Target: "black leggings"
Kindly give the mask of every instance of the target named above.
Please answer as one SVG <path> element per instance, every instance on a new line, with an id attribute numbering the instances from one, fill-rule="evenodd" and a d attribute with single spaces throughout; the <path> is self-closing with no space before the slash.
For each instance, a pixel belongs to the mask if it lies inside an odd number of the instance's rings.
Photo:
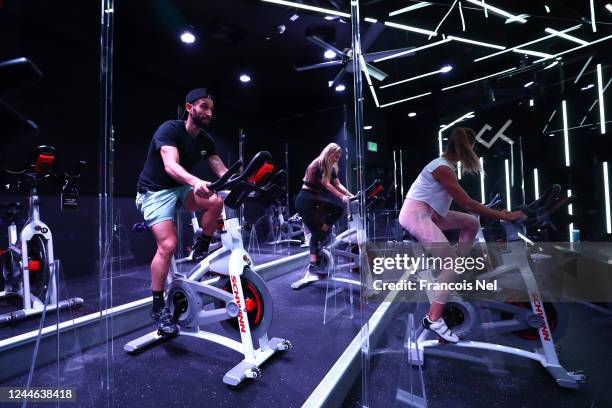
<path id="1" fill-rule="evenodd" d="M 339 201 L 331 197 L 327 197 L 323 194 L 319 194 L 309 190 L 302 189 L 296 198 L 296 207 L 304 223 L 311 233 L 311 237 L 309 247 L 311 255 L 318 255 L 319 244 L 326 235 L 321 229 L 322 224 L 327 224 L 330 228 L 340 217 L 343 213 L 344 209 Z"/>

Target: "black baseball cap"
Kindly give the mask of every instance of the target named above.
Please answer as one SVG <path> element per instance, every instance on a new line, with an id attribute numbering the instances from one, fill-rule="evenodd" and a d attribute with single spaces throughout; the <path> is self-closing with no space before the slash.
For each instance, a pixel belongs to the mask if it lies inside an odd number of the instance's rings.
<path id="1" fill-rule="evenodd" d="M 206 88 L 197 88 L 192 90 L 187 94 L 185 99 L 185 103 L 188 103 L 192 104 L 198 100 L 204 98 L 211 98 L 212 100 L 212 95 L 208 89 Z"/>

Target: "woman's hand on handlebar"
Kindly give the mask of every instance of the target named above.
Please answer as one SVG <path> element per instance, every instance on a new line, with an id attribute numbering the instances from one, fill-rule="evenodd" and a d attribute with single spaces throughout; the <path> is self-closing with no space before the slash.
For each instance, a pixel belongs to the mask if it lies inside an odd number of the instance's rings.
<path id="1" fill-rule="evenodd" d="M 342 197 L 342 202 L 345 204 L 349 203 L 350 200 L 352 196 L 350 195 L 346 195 Z"/>
<path id="2" fill-rule="evenodd" d="M 513 222 L 527 218 L 527 215 L 522 211 L 511 211 L 513 212 L 506 211 L 502 211 L 502 215 L 500 219 L 505 220 L 503 221 Z"/>
<path id="3" fill-rule="evenodd" d="M 208 198 L 215 194 L 215 192 L 208 189 L 207 185 L 211 183 L 201 180 L 199 180 L 194 183 L 193 188 L 194 194 L 200 197 L 204 198 Z"/>

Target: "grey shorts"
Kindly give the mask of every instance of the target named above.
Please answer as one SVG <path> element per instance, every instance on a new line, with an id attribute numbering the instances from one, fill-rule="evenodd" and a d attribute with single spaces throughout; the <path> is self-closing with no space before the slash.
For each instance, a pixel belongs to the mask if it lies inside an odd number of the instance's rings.
<path id="1" fill-rule="evenodd" d="M 177 209 L 183 206 L 188 195 L 192 190 L 192 186 L 180 186 L 173 188 L 157 191 L 148 191 L 145 193 L 137 193 L 136 200 L 136 207 L 142 214 L 146 223 L 150 227 L 160 222 L 175 219 Z"/>

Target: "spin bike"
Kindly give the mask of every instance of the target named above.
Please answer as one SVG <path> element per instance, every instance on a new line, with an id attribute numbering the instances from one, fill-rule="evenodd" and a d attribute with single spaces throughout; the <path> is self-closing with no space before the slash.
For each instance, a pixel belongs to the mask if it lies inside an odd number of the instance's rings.
<path id="1" fill-rule="evenodd" d="M 359 235 L 363 233 L 363 224 L 361 215 L 359 209 L 359 201 L 361 197 L 361 192 L 358 192 L 355 196 L 351 198 L 348 204 L 348 229 L 335 237 L 333 241 L 327 246 L 323 248 L 319 254 L 319 260 L 327 274 L 325 275 L 313 274 L 307 269 L 303 277 L 291 285 L 292 289 L 297 290 L 309 285 L 314 282 L 329 278 L 335 281 L 342 282 L 354 285 L 362 285 L 359 280 L 334 276 L 335 272 L 357 270 L 360 265 L 358 242 Z M 380 193 L 384 190 L 380 180 L 376 180 L 365 190 L 366 210 L 378 201 Z M 368 281 L 372 278 L 368 272 L 365 277 Z M 336 260 L 343 260 L 343 263 L 336 263 Z"/>
<path id="2" fill-rule="evenodd" d="M 528 237 L 528 229 L 539 230 L 550 227 L 550 217 L 573 201 L 573 197 L 560 197 L 559 190 L 553 186 L 540 199 L 529 205 L 516 208 L 525 212 L 528 219 L 511 223 L 503 221 L 498 222 L 495 235 L 485 229 L 487 242 L 496 242 L 497 249 L 488 253 L 497 266 L 492 270 L 479 275 L 477 279 L 488 281 L 499 280 L 499 285 L 504 291 L 513 290 L 524 292 L 530 301 L 512 302 L 478 301 L 465 301 L 459 295 L 453 294 L 446 305 L 443 316 L 449 327 L 459 336 L 468 334 L 472 337 L 478 337 L 490 332 L 502 335 L 511 335 L 510 343 L 520 345 L 515 347 L 492 343 L 476 341 L 463 341 L 447 346 L 495 351 L 527 358 L 540 363 L 562 388 L 578 388 L 578 383 L 586 381 L 586 377 L 581 371 L 569 372 L 560 364 L 553 337 L 559 338 L 565 328 L 563 324 L 567 320 L 561 305 L 545 302 L 540 293 L 532 266 L 537 269 L 539 264 L 549 256 L 538 252 L 528 253 L 525 245 L 535 245 Z M 410 355 L 409 361 L 413 365 L 424 365 L 425 348 L 433 348 L 442 344 L 437 340 L 427 339 L 436 335 L 420 327 L 414 337 L 411 336 L 406 345 Z M 446 353 L 438 351 L 440 355 L 473 361 L 477 359 L 447 350 Z M 430 270 L 417 272 L 418 277 L 425 278 L 432 283 L 434 279 Z M 496 204 L 490 203 L 493 208 Z"/>
<path id="3" fill-rule="evenodd" d="M 273 175 L 274 168 L 269 152 L 259 152 L 242 172 L 238 173 L 242 163 L 238 161 L 218 180 L 208 185 L 209 189 L 218 193 L 224 200 L 224 206 L 218 229 L 221 236 L 222 247 L 209 255 L 185 275 L 179 273 L 173 260 L 166 290 L 166 302 L 179 329 L 177 336 L 187 336 L 213 342 L 241 353 L 245 358 L 224 375 L 223 382 L 231 386 L 238 386 L 245 378 L 256 379 L 261 377 L 260 366 L 276 352 L 288 350 L 292 347 L 290 340 L 276 338 L 268 339 L 267 333 L 272 321 L 273 307 L 272 297 L 264 281 L 253 269 L 252 259 L 243 247 L 241 228 L 239 224 L 239 207 L 251 192 L 265 192 L 273 188 L 284 174 L 282 170 Z M 162 337 L 155 331 L 127 343 L 123 348 L 130 353 L 138 352 L 147 346 L 160 341 Z M 240 341 L 216 333 L 204 331 L 200 327 L 219 321 L 223 327 L 231 333 L 240 335 Z M 229 252 L 228 272 L 212 272 L 211 264 Z M 255 339 L 259 343 L 258 349 L 253 343 Z"/>
<path id="4" fill-rule="evenodd" d="M 0 324 L 5 324 L 25 319 L 31 316 L 42 314 L 46 307 L 47 311 L 66 309 L 83 304 L 83 299 L 77 297 L 64 300 L 58 300 L 57 275 L 51 230 L 40 218 L 38 185 L 47 180 L 63 184 L 63 192 L 67 194 L 62 199 L 63 208 L 71 207 L 76 209 L 78 193 L 75 186 L 75 181 L 79 176 L 85 162 L 80 162 L 77 172 L 73 174 L 66 173 L 62 176 L 52 173 L 56 150 L 50 146 L 39 146 L 36 150 L 36 160 L 29 170 L 14 171 L 6 170 L 6 175 L 17 178 L 17 190 L 28 188 L 28 220 L 18 234 L 17 229 L 17 217 L 19 213 L 20 202 L 0 203 L 1 216 L 9 223 L 8 232 L 9 248 L 1 253 L 2 275 L 4 287 L 0 294 L 0 299 L 18 295 L 22 300 L 22 308 L 11 312 L 0 315 Z"/>

